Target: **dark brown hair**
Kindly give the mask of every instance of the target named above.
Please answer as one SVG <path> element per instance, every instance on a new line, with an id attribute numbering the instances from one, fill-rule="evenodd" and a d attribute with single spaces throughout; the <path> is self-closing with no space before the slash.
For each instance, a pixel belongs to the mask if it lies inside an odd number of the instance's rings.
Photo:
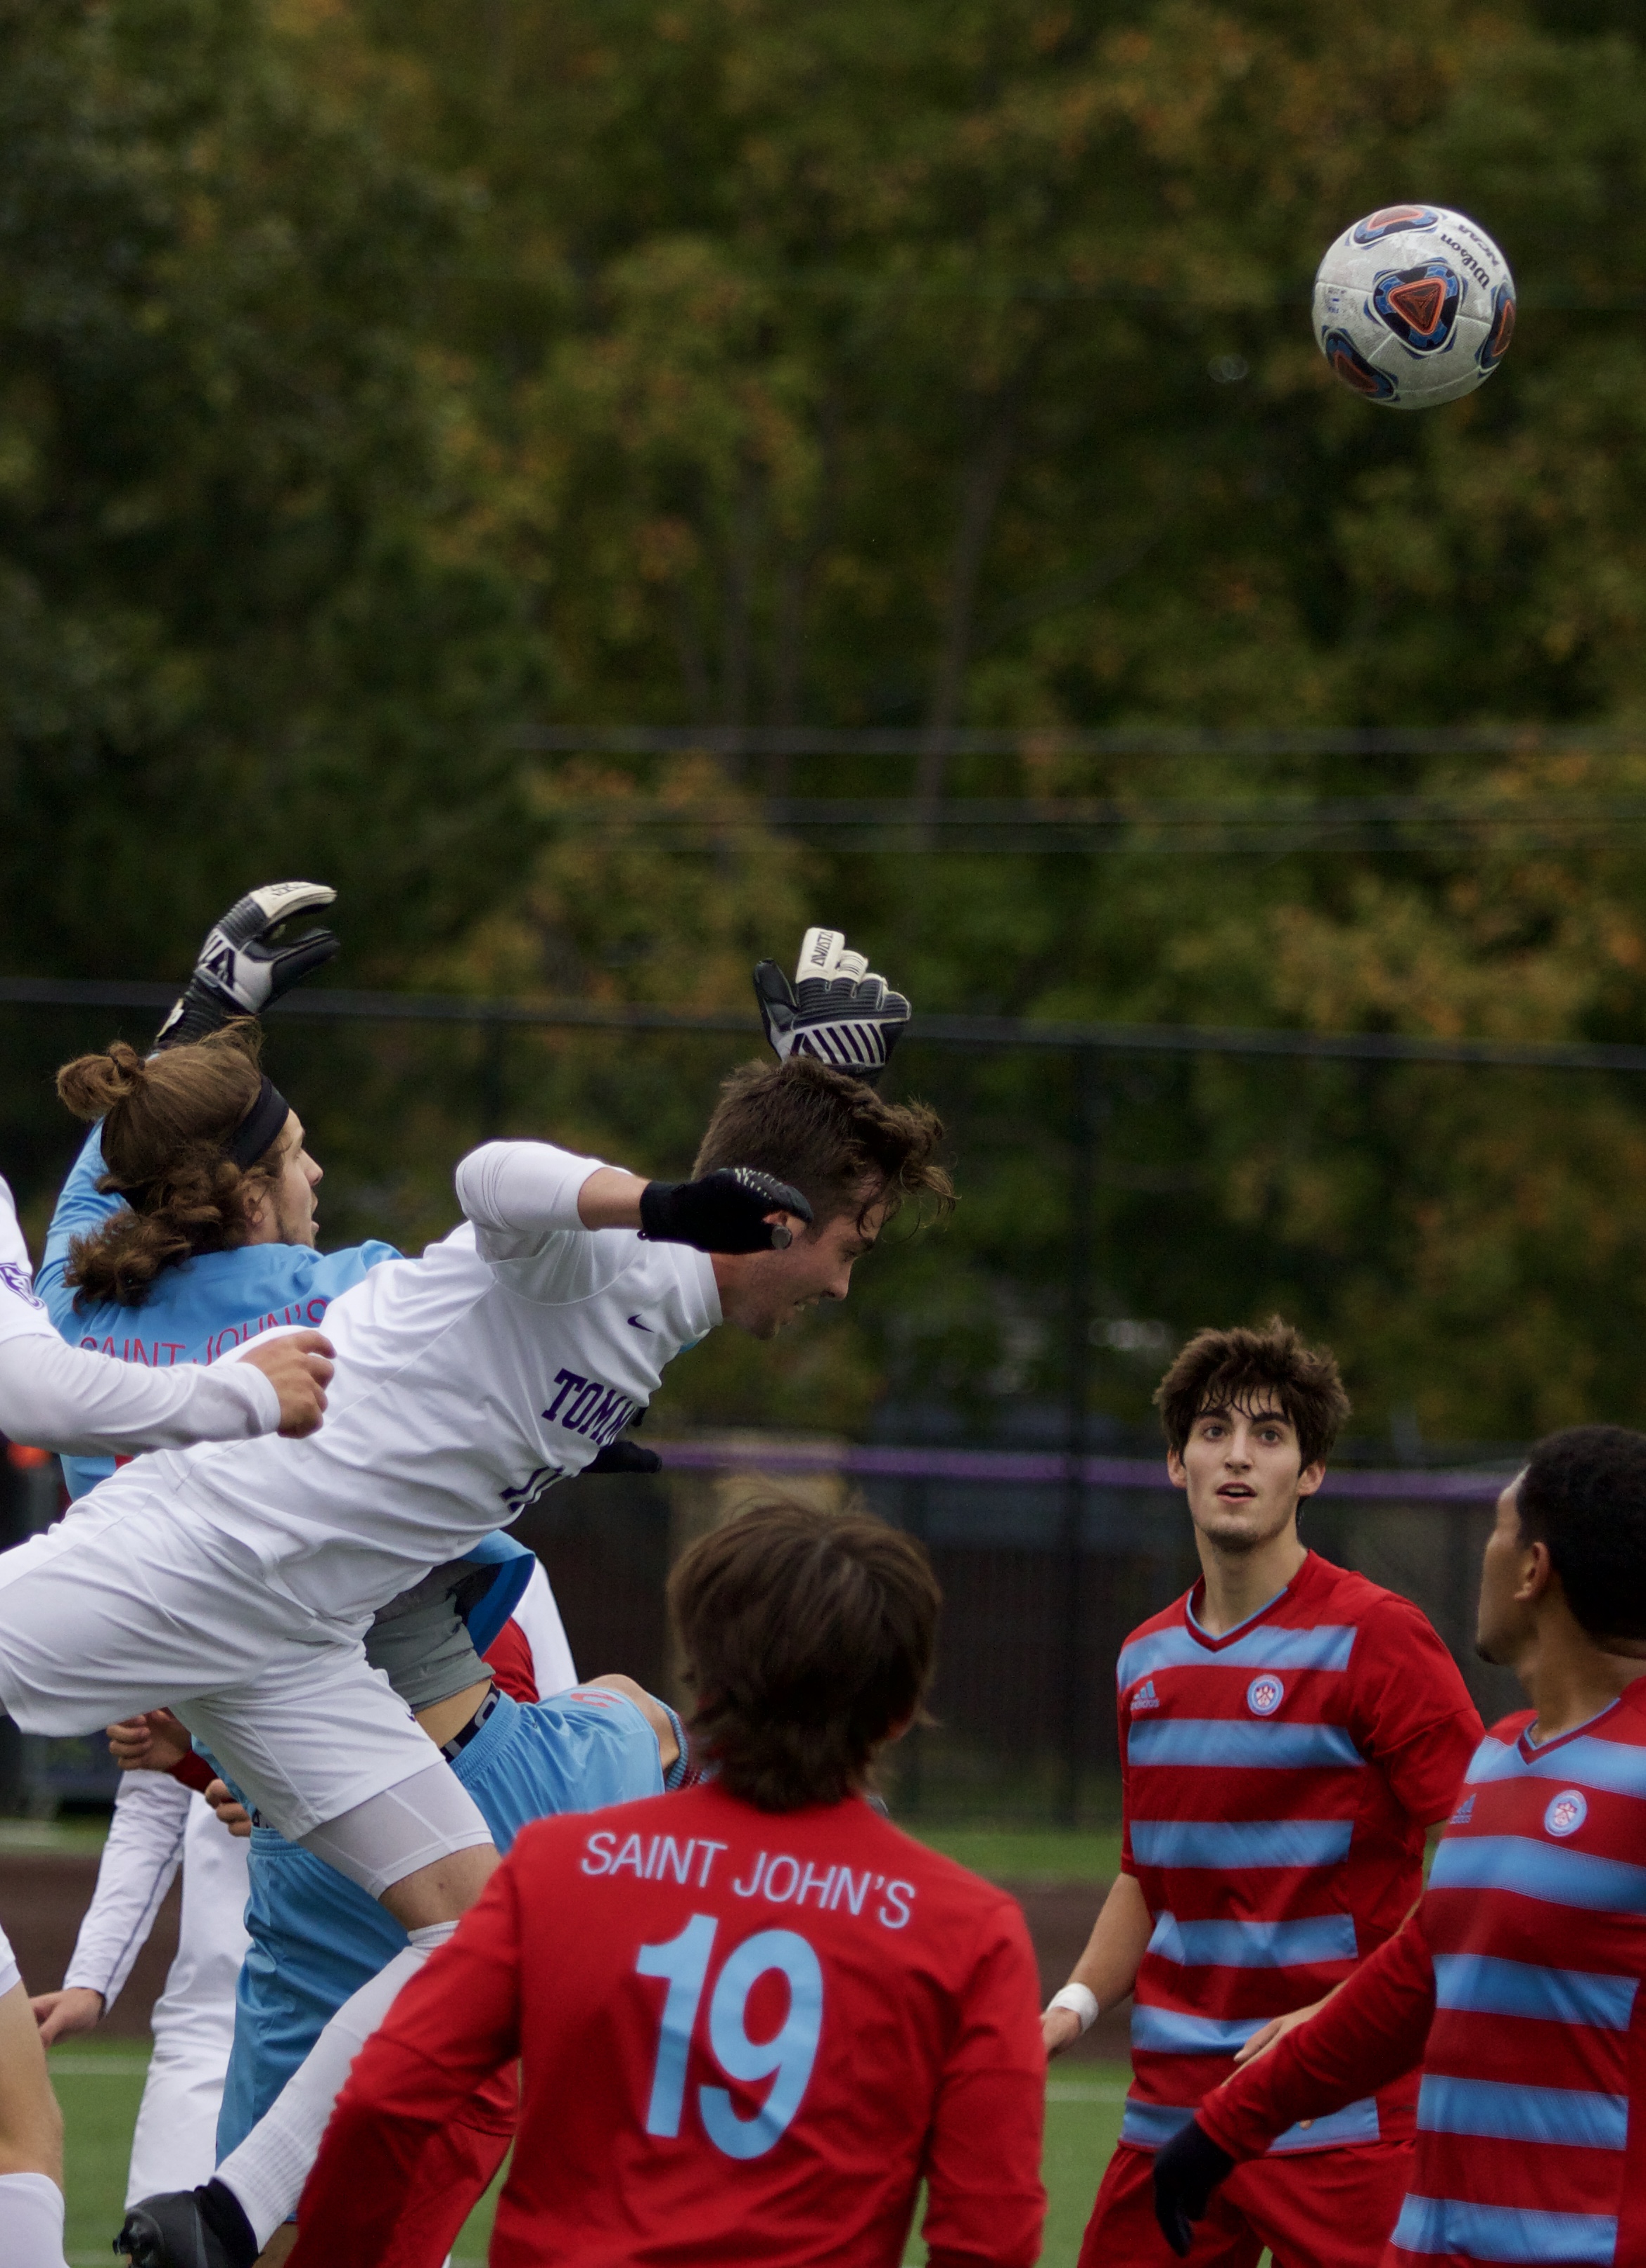
<path id="1" fill-rule="evenodd" d="M 889 1103 L 860 1080 L 809 1057 L 796 1056 L 779 1064 L 747 1063 L 728 1075 L 698 1153 L 693 1173 L 699 1176 L 725 1167 L 746 1166 L 788 1182 L 809 1199 L 818 1223 L 848 1211 L 860 1217 L 883 1200 L 889 1219 L 909 1196 L 929 1196 L 941 1211 L 956 1202 L 949 1176 L 935 1159 L 945 1130 L 934 1112 L 920 1102 Z"/>
<path id="2" fill-rule="evenodd" d="M 1636 1643 L 1646 1636 L 1646 1434 L 1620 1426 L 1599 1425 L 1565 1429 L 1537 1442 L 1520 1476 L 1516 1498 L 1522 1537 L 1545 1543 L 1573 1615 L 1586 1634 L 1598 1642 L 1610 1638 Z"/>
<path id="3" fill-rule="evenodd" d="M 73 1239 L 65 1281 L 86 1300 L 140 1306 L 163 1269 L 201 1253 L 234 1248 L 248 1241 L 250 1204 L 275 1182 L 281 1136 L 249 1168 L 240 1168 L 225 1154 L 225 1145 L 260 1096 L 259 1032 L 255 1024 L 240 1020 L 196 1043 L 181 1045 L 146 1059 L 123 1041 L 67 1064 L 57 1072 L 57 1092 L 68 1108 L 82 1119 L 100 1121 L 106 1171 L 98 1186 L 124 1197 L 129 1209 L 115 1212 L 94 1234 Z"/>
<path id="4" fill-rule="evenodd" d="M 775 1495 L 689 1546 L 668 1578 L 668 1600 L 698 1700 L 691 1721 L 701 1760 L 714 1764 L 727 1792 L 768 1812 L 838 1802 L 866 1781 L 872 1756 L 893 1727 L 916 1712 L 931 1680 L 941 1594 L 924 1546 L 862 1511 L 822 1510 Z"/>
<path id="5" fill-rule="evenodd" d="M 1335 1359 L 1329 1350 L 1309 1347 L 1293 1327 L 1276 1315 L 1262 1329 L 1200 1329 L 1179 1351 L 1154 1395 L 1169 1446 L 1180 1455 L 1196 1418 L 1206 1412 L 1250 1406 L 1259 1395 L 1271 1394 L 1296 1430 L 1303 1468 L 1327 1456 L 1351 1410 Z"/>

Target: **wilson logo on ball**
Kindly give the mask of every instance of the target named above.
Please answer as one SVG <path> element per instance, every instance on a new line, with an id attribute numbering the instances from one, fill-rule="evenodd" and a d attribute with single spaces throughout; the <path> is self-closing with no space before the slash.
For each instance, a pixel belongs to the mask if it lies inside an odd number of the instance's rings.
<path id="1" fill-rule="evenodd" d="M 1397 232 L 1432 229 L 1439 225 L 1439 212 L 1424 206 L 1407 204 L 1381 209 L 1361 220 L 1352 231 L 1354 243 L 1363 246 L 1372 244 Z"/>
<path id="2" fill-rule="evenodd" d="M 1443 261 L 1435 260 L 1413 269 L 1386 272 L 1377 278 L 1372 295 L 1372 311 L 1413 353 L 1437 353 L 1450 343 L 1463 301 L 1464 286 L 1457 271 Z"/>
<path id="3" fill-rule="evenodd" d="M 1333 372 L 1346 386 L 1372 400 L 1391 400 L 1398 392 L 1394 378 L 1375 367 L 1361 352 L 1347 332 L 1335 328 L 1325 334 L 1322 342 L 1324 352 Z"/>

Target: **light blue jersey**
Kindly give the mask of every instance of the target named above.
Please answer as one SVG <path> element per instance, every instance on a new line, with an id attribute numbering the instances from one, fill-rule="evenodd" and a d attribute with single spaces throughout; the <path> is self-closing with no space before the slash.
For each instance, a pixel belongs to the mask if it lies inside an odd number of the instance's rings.
<path id="1" fill-rule="evenodd" d="M 36 1287 L 58 1332 L 69 1343 L 158 1368 L 182 1362 L 209 1363 L 263 1331 L 285 1325 L 319 1326 L 332 1299 L 361 1280 L 373 1265 L 401 1256 L 392 1246 L 375 1241 L 330 1254 L 285 1243 L 248 1245 L 193 1257 L 164 1270 L 146 1299 L 136 1307 L 108 1300 L 80 1304 L 64 1280 L 72 1238 L 92 1234 L 124 1202 L 96 1186 L 105 1170 L 99 1129 L 92 1129 L 58 1198 Z M 114 1469 L 111 1459 L 63 1457 L 62 1462 L 70 1496 L 82 1496 Z"/>
<path id="2" fill-rule="evenodd" d="M 247 1927 L 252 1941 L 237 1984 L 235 2029 L 217 2135 L 219 2162 L 263 2116 L 338 2007 L 408 1944 L 407 1935 L 382 1905 L 320 1859 L 262 1826 L 251 1834 Z M 663 1791 L 657 1736 L 636 1704 L 609 1690 L 578 1690 L 524 1706 L 498 1691 L 481 1730 L 451 1758 L 453 1770 L 477 1804 L 501 1852 L 526 1824 L 555 1814 L 589 1811 Z"/>

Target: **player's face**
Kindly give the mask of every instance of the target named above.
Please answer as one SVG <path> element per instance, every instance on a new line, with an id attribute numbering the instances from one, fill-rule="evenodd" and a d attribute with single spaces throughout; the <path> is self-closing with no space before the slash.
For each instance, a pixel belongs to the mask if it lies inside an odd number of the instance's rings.
<path id="1" fill-rule="evenodd" d="M 1325 1475 L 1323 1462 L 1303 1467 L 1296 1429 L 1279 1405 L 1265 1398 L 1249 1406 L 1203 1410 L 1195 1420 L 1181 1455 L 1169 1451 L 1168 1469 L 1175 1485 L 1186 1490 L 1191 1515 L 1198 1530 L 1220 1549 L 1238 1553 L 1256 1550 L 1285 1532 L 1294 1521 L 1299 1498 L 1315 1492 Z"/>
<path id="2" fill-rule="evenodd" d="M 1532 1602 L 1535 1597 L 1538 1548 L 1524 1541 L 1518 1511 L 1518 1477 L 1503 1491 L 1498 1500 L 1495 1522 L 1484 1552 L 1477 1618 L 1476 1649 L 1482 1659 L 1497 1665 L 1512 1666 L 1531 1631 Z"/>
<path id="3" fill-rule="evenodd" d="M 795 1241 L 786 1249 L 715 1257 L 714 1265 L 725 1319 L 757 1338 L 769 1339 L 818 1303 L 847 1298 L 853 1263 L 873 1248 L 884 1218 L 884 1207 L 875 1204 L 860 1220 L 853 1212 L 832 1217 L 808 1228 L 796 1225 Z"/>
<path id="4" fill-rule="evenodd" d="M 295 1112 L 291 1112 L 280 1138 L 279 1168 L 271 1188 L 259 1197 L 249 1214 L 252 1243 L 284 1243 L 313 1247 L 317 1240 L 316 1189 L 323 1171 L 306 1152 L 305 1130 Z"/>

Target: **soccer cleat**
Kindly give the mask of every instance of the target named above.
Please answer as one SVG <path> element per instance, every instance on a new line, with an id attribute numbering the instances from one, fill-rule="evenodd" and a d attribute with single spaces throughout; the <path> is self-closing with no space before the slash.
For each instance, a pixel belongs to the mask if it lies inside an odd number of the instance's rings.
<path id="1" fill-rule="evenodd" d="M 136 2268 L 252 2268 L 258 2250 L 254 2235 L 233 2194 L 217 2182 L 192 2191 L 156 2194 L 129 2208 L 112 2250 L 134 2263 Z"/>

